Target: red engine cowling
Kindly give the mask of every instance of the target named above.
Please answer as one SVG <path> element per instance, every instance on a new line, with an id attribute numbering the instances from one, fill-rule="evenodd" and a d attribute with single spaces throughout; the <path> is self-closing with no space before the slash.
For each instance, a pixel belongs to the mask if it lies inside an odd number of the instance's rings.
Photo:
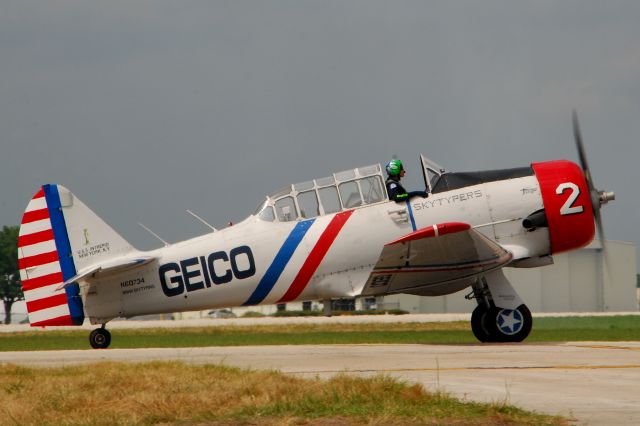
<path id="1" fill-rule="evenodd" d="M 531 164 L 540 186 L 546 215 L 549 228 L 551 253 L 558 253 L 583 247 L 593 240 L 595 233 L 594 215 L 588 187 L 582 169 L 575 163 L 565 160 L 559 160 Z"/>

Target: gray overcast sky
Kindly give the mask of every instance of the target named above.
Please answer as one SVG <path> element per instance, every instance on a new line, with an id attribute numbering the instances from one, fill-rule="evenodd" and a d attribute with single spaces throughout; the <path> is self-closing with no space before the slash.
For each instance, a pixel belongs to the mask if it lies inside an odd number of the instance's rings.
<path id="1" fill-rule="evenodd" d="M 416 189 L 421 181 L 418 156 L 421 152 L 449 169 L 458 171 L 523 166 L 535 161 L 565 158 L 577 161 L 571 132 L 570 109 L 578 108 L 591 168 L 598 188 L 616 191 L 619 200 L 603 209 L 607 238 L 640 242 L 638 180 L 640 176 L 640 2 L 634 1 L 290 1 L 111 1 L 107 2 L 2 0 L 0 8 L 0 225 L 18 224 L 25 206 L 40 184 L 53 182 L 65 185 L 136 246 L 145 250 L 159 243 L 137 225 L 139 220 L 172 242 L 207 231 L 183 211 L 188 207 L 218 227 L 247 217 L 265 195 L 285 185 L 368 164 L 385 162 L 396 153 L 408 167 L 407 186 Z"/>

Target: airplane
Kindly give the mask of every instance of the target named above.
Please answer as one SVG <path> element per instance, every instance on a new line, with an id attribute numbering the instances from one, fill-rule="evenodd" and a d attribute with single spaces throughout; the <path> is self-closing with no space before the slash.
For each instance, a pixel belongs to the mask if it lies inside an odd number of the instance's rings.
<path id="1" fill-rule="evenodd" d="M 112 337 L 105 325 L 114 318 L 188 311 L 350 297 L 371 297 L 402 293 L 425 296 L 440 296 L 471 288 L 467 297 L 477 303 L 471 317 L 472 332 L 480 342 L 522 342 L 532 329 L 532 314 L 503 273 L 503 267 L 533 268 L 552 264 L 554 255 L 583 247 L 594 239 L 596 224 L 602 238 L 601 206 L 615 199 L 615 193 L 596 190 L 589 170 L 575 111 L 572 125 L 581 165 L 565 160 L 538 162 L 519 168 L 470 172 L 447 172 L 421 154 L 420 159 L 427 194 L 396 203 L 388 198 L 383 170 L 380 164 L 334 173 L 330 176 L 288 186 L 262 199 L 256 212 L 240 223 L 191 239 L 148 251 L 137 250 L 62 185 L 44 184 L 29 202 L 20 226 L 18 246 L 20 273 L 31 327 L 82 325 L 87 316 L 91 324 L 101 325 L 90 333 L 89 340 L 92 348 L 108 348 Z"/>

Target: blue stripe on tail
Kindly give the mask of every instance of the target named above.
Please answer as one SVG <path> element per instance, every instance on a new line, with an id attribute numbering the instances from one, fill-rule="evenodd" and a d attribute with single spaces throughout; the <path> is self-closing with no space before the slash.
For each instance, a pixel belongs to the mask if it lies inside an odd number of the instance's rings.
<path id="1" fill-rule="evenodd" d="M 76 275 L 76 269 L 74 264 L 66 225 L 63 213 L 57 185 L 49 184 L 43 186 L 46 201 L 53 230 L 55 242 L 63 277 L 65 281 Z M 65 288 L 71 317 L 73 324 L 80 325 L 84 322 L 84 313 L 82 300 L 80 294 L 79 285 L 76 283 Z"/>

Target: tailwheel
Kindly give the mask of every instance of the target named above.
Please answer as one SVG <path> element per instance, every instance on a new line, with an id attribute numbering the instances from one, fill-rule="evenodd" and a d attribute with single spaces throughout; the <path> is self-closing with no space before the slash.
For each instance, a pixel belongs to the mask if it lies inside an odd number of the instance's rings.
<path id="1" fill-rule="evenodd" d="M 103 349 L 107 348 L 110 344 L 111 340 L 111 335 L 109 331 L 102 327 L 94 330 L 90 333 L 89 340 L 92 348 L 97 349 Z"/>
<path id="2" fill-rule="evenodd" d="M 532 327 L 532 316 L 530 311 L 526 305 L 522 304 L 515 309 L 505 309 L 497 307 L 493 307 L 489 309 L 485 316 L 485 320 L 484 324 L 487 328 L 493 342 L 522 342 L 529 334 Z"/>

